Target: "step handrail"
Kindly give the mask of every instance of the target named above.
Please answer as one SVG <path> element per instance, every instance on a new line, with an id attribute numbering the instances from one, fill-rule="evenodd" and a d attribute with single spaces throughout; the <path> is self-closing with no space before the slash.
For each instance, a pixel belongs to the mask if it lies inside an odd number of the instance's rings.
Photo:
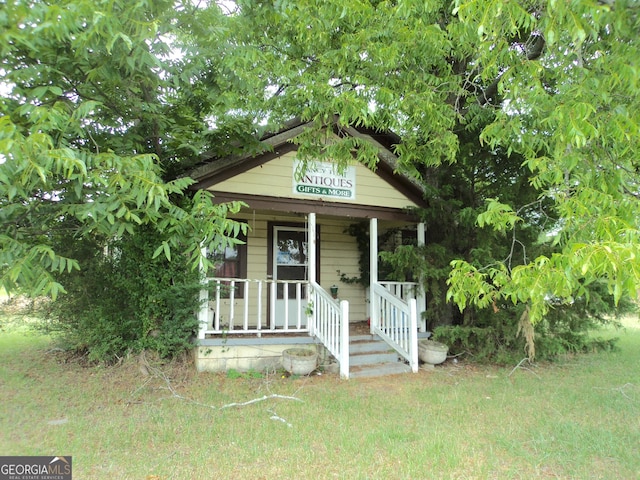
<path id="1" fill-rule="evenodd" d="M 372 312 L 371 325 L 372 333 L 376 334 L 386 342 L 408 361 L 412 371 L 416 373 L 418 369 L 417 306 L 415 297 L 405 301 L 390 292 L 380 284 L 376 283 L 373 290 L 375 297 L 373 304 L 377 306 L 377 312 Z"/>
<path id="2" fill-rule="evenodd" d="M 310 334 L 316 337 L 338 361 L 340 369 L 340 376 L 345 379 L 349 379 L 349 303 L 345 300 L 339 301 L 335 299 L 317 283 L 313 279 L 310 283 L 311 289 L 310 303 L 311 311 Z"/>

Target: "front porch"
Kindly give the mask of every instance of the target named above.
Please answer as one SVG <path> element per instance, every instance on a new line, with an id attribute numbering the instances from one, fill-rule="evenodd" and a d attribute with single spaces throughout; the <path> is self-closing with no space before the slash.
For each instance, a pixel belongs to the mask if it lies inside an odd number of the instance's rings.
<path id="1" fill-rule="evenodd" d="M 426 336 L 426 326 L 422 318 L 427 304 L 417 283 L 377 281 L 378 244 L 377 219 L 370 219 L 371 255 L 370 282 L 366 292 L 367 319 L 350 316 L 350 302 L 339 298 L 338 289 L 334 287 L 331 294 L 316 281 L 316 214 L 310 213 L 307 218 L 307 231 L 304 257 L 304 280 L 257 279 L 222 277 L 207 278 L 201 296 L 203 307 L 199 314 L 200 326 L 196 351 L 197 370 L 260 370 L 273 367 L 278 368 L 282 351 L 295 346 L 314 346 L 320 354 L 321 366 L 337 365 L 342 378 L 350 377 L 350 334 L 357 326 L 361 331 L 363 321 L 367 322 L 368 334 L 383 342 L 416 373 L 418 367 L 417 341 L 419 335 Z M 292 256 L 290 251 L 277 251 L 273 258 Z M 418 226 L 418 241 L 424 241 L 424 230 Z"/>
<path id="2" fill-rule="evenodd" d="M 226 372 L 232 370 L 240 372 L 272 372 L 282 369 L 282 353 L 284 349 L 301 347 L 314 349 L 319 353 L 318 368 L 322 372 L 340 373 L 340 365 L 319 340 L 306 333 L 271 333 L 260 336 L 256 334 L 244 334 L 240 335 L 229 333 L 220 335 L 212 335 L 199 343 L 195 350 L 195 357 L 199 371 Z M 408 363 L 391 349 L 376 336 L 370 333 L 371 329 L 368 320 L 349 323 L 349 378 L 384 375 L 411 371 Z M 428 338 L 428 333 L 418 332 L 418 338 Z"/>

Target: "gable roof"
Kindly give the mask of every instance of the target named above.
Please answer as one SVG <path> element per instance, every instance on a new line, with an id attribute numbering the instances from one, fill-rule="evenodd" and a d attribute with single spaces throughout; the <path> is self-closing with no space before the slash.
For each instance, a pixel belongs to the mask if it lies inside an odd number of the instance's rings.
<path id="1" fill-rule="evenodd" d="M 265 152 L 257 154 L 252 152 L 224 157 L 210 159 L 192 171 L 189 176 L 195 180 L 195 184 L 190 187 L 194 189 L 204 189 L 266 163 L 289 152 L 297 150 L 298 146 L 291 141 L 312 126 L 312 122 L 303 122 L 299 119 L 294 119 L 286 124 L 281 130 L 263 135 L 259 141 L 265 146 Z M 335 115 L 328 125 L 338 135 L 348 135 L 368 141 L 378 148 L 378 162 L 374 172 L 392 186 L 403 193 L 417 205 L 426 206 L 424 195 L 424 189 L 421 184 L 414 179 L 397 172 L 398 159 L 391 149 L 401 141 L 400 137 L 390 132 L 380 132 L 368 128 L 339 125 L 339 116 Z"/>

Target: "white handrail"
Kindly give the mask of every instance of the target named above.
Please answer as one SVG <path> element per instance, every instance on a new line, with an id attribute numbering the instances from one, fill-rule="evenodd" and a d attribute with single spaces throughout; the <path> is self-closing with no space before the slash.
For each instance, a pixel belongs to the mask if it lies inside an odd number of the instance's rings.
<path id="1" fill-rule="evenodd" d="M 311 331 L 325 346 L 330 353 L 338 360 L 340 368 L 340 376 L 346 380 L 349 376 L 349 306 L 347 301 L 343 301 L 339 302 L 332 298 L 320 285 L 311 280 L 312 296 L 311 294 L 312 303 L 311 307 L 312 311 L 312 324 Z"/>
<path id="2" fill-rule="evenodd" d="M 407 302 L 412 298 L 416 298 L 417 314 L 417 319 L 419 323 L 419 330 L 425 333 L 427 329 L 426 320 L 423 313 L 427 310 L 426 299 L 424 292 L 420 287 L 420 284 L 416 282 L 396 281 L 379 281 L 378 283 L 387 289 L 389 292 Z"/>
<path id="3" fill-rule="evenodd" d="M 375 284 L 372 294 L 376 296 L 376 304 L 379 312 L 371 326 L 373 332 L 384 340 L 409 362 L 410 367 L 414 373 L 418 371 L 417 317 L 417 309 L 415 297 L 405 301 L 390 292 L 380 284 Z"/>
<path id="4" fill-rule="evenodd" d="M 411 298 L 416 298 L 417 288 L 419 284 L 415 282 L 386 281 L 379 281 L 378 283 L 391 293 L 396 296 L 406 301 L 407 301 Z"/>

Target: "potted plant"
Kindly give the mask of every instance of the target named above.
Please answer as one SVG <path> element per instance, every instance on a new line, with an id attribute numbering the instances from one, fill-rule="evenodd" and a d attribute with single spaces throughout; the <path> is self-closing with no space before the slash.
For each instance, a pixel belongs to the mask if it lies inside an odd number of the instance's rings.
<path id="1" fill-rule="evenodd" d="M 426 363 L 434 365 L 442 363 L 446 360 L 449 347 L 445 344 L 435 341 L 427 339 L 423 339 L 418 342 L 418 355 L 420 360 Z"/>
<path id="2" fill-rule="evenodd" d="M 317 351 L 309 348 L 290 348 L 282 351 L 282 367 L 288 372 L 293 375 L 307 375 L 314 371 L 317 367 L 318 355 Z"/>

